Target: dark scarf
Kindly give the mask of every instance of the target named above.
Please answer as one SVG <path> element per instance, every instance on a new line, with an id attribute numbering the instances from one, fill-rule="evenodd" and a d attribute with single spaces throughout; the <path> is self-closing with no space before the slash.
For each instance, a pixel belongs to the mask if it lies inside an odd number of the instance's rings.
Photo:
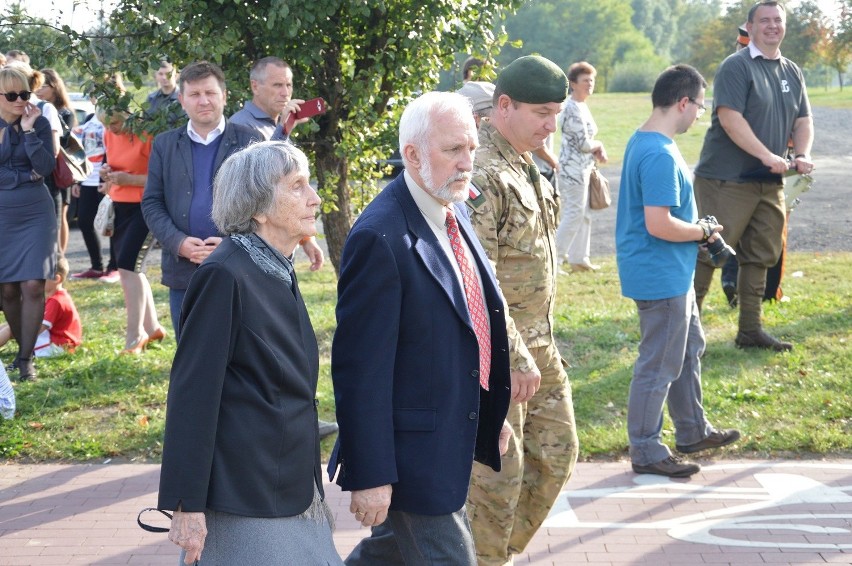
<path id="1" fill-rule="evenodd" d="M 294 269 L 292 259 L 285 256 L 255 233 L 248 234 L 234 234 L 229 237 L 241 248 L 247 252 L 254 263 L 264 272 L 279 280 L 285 282 L 292 290 Z"/>

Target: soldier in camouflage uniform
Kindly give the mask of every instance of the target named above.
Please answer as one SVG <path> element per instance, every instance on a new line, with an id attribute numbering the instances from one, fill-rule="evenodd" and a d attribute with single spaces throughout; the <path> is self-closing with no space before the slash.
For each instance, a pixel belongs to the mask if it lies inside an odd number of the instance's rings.
<path id="1" fill-rule="evenodd" d="M 480 145 L 476 155 L 468 205 L 475 230 L 494 267 L 507 303 L 513 402 L 507 418 L 514 432 L 500 474 L 475 463 L 472 476 L 468 505 L 479 565 L 512 564 L 512 555 L 523 551 L 545 518 L 576 464 L 578 449 L 570 386 L 553 334 L 553 316 L 557 267 L 555 233 L 559 217 L 559 196 L 533 163 L 530 152 L 543 144 L 546 136 L 556 130 L 556 118 L 567 95 L 568 80 L 558 66 L 543 57 L 529 56 L 514 61 L 498 76 L 490 120 L 483 120 L 479 129 Z"/>

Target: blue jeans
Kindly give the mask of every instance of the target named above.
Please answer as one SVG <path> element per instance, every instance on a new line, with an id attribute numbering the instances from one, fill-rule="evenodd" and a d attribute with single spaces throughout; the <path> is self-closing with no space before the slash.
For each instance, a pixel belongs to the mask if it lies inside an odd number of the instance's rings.
<path id="1" fill-rule="evenodd" d="M 705 417 L 702 402 L 700 358 L 705 348 L 705 339 L 699 316 L 694 290 L 690 289 L 686 295 L 661 300 L 637 300 L 641 334 L 639 353 L 630 387 L 627 424 L 632 463 L 639 465 L 649 465 L 666 459 L 672 454 L 661 438 L 664 405 L 668 406 L 669 414 L 674 424 L 676 444 L 687 445 L 701 441 L 714 430 Z"/>
<path id="2" fill-rule="evenodd" d="M 477 564 L 470 526 L 464 506 L 459 511 L 445 515 L 432 516 L 389 510 L 388 517 L 384 523 L 372 528 L 371 536 L 361 540 L 344 562 L 348 566 L 473 566 Z"/>
<path id="3" fill-rule="evenodd" d="M 180 337 L 180 324 L 181 308 L 184 297 L 186 293 L 186 289 L 179 289 L 169 288 L 169 302 L 172 324 L 175 334 L 175 341 L 177 342 Z"/>

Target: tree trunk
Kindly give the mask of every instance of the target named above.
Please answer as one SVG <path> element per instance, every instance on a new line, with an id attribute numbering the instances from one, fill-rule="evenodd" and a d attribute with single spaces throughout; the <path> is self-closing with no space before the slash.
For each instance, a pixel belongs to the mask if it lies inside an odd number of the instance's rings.
<path id="1" fill-rule="evenodd" d="M 344 159 L 334 154 L 333 150 L 325 152 L 318 148 L 316 156 L 316 174 L 320 191 L 326 201 L 330 198 L 326 195 L 332 194 L 337 209 L 322 213 L 323 230 L 329 252 L 329 259 L 334 267 L 335 273 L 339 276 L 341 250 L 352 224 L 351 204 L 348 185 L 347 166 Z"/>

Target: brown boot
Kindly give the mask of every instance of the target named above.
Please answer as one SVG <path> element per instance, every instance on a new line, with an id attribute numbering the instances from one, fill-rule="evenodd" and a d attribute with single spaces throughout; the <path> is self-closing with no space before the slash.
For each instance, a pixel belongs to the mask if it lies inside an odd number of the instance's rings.
<path id="1" fill-rule="evenodd" d="M 739 331 L 735 339 L 736 345 L 741 348 L 755 348 L 770 349 L 777 352 L 790 351 L 793 347 L 792 343 L 779 340 L 765 332 L 762 328 L 754 331 Z"/>

